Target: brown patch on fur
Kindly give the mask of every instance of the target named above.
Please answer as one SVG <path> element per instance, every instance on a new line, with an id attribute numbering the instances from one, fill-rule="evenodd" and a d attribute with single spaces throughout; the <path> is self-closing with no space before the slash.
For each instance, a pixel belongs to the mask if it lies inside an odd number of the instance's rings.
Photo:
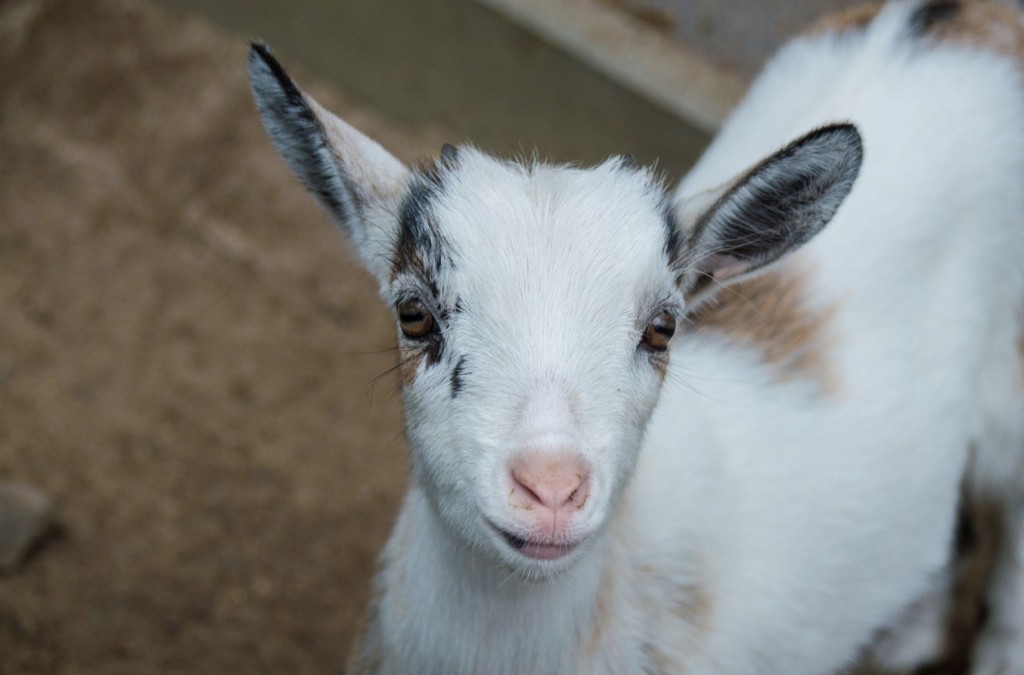
<path id="1" fill-rule="evenodd" d="M 865 29 L 877 15 L 882 7 L 883 3 L 869 3 L 845 9 L 828 15 L 818 21 L 806 32 L 807 36 L 815 37 L 827 33 L 839 34 L 857 32 Z"/>
<path id="2" fill-rule="evenodd" d="M 997 556 L 1004 523 L 1003 505 L 992 499 L 970 495 L 965 489 L 963 493 L 956 535 L 953 567 L 953 583 L 951 589 L 951 608 L 946 620 L 946 633 L 941 656 L 937 661 L 915 671 L 915 675 L 952 675 L 970 672 L 974 647 L 986 620 L 988 611 L 986 597 Z"/>
<path id="3" fill-rule="evenodd" d="M 1005 3 L 986 0 L 963 0 L 957 4 L 957 12 L 949 14 L 929 24 L 925 36 L 944 43 L 951 43 L 983 49 L 1014 59 L 1020 69 L 1024 69 L 1024 24 L 1015 6 Z"/>
<path id="4" fill-rule="evenodd" d="M 690 625 L 699 628 L 706 628 L 708 625 L 712 607 L 711 597 L 705 589 L 697 585 L 681 586 L 670 582 L 651 565 L 641 565 L 638 570 L 640 576 L 651 580 L 655 580 L 659 585 L 674 589 L 672 602 L 669 608 L 670 613 Z"/>
<path id="5" fill-rule="evenodd" d="M 825 391 L 834 391 L 838 386 L 828 369 L 826 356 L 828 344 L 825 328 L 833 310 L 814 310 L 808 307 L 804 295 L 808 277 L 790 265 L 722 290 L 718 297 L 699 309 L 693 318 L 692 330 L 718 333 L 733 341 L 757 349 L 765 362 L 776 367 L 783 380 L 799 377 L 816 377 Z"/>

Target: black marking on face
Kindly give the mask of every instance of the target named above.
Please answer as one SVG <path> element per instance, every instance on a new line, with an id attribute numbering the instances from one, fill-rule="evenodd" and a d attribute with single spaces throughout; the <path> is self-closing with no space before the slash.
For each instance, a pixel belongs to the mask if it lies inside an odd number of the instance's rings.
<path id="1" fill-rule="evenodd" d="M 440 362 L 444 355 L 444 325 L 450 311 L 442 307 L 442 300 L 438 283 L 445 271 L 453 266 L 452 252 L 450 246 L 441 233 L 434 214 L 434 200 L 444 190 L 443 179 L 445 170 L 434 164 L 416 171 L 410 183 L 407 195 L 400 209 L 398 234 L 392 261 L 392 278 L 408 274 L 418 281 L 424 301 L 436 307 L 435 319 L 440 322 L 439 329 L 425 341 L 412 347 L 424 358 L 428 367 Z"/>
<path id="2" fill-rule="evenodd" d="M 464 356 L 459 358 L 459 359 L 452 371 L 451 380 L 451 397 L 453 398 L 457 397 L 463 388 L 462 376 L 465 366 L 466 357 Z"/>
<path id="3" fill-rule="evenodd" d="M 912 36 L 917 37 L 924 36 L 940 24 L 954 19 L 962 9 L 962 3 L 958 0 L 929 0 L 916 9 L 909 19 L 908 25 Z"/>
<path id="4" fill-rule="evenodd" d="M 445 343 L 440 331 L 425 344 L 423 350 L 426 360 L 427 367 L 434 365 L 440 361 L 444 355 Z"/>
<path id="5" fill-rule="evenodd" d="M 400 211 L 399 231 L 392 262 L 392 277 L 408 272 L 416 276 L 427 288 L 435 300 L 439 300 L 437 281 L 443 270 L 453 265 L 450 246 L 441 234 L 433 213 L 433 201 L 443 188 L 441 181 L 442 174 L 435 172 L 417 173 L 410 184 L 409 191 Z"/>
<path id="6" fill-rule="evenodd" d="M 417 269 L 423 266 L 422 255 L 432 247 L 434 225 L 431 209 L 431 201 L 436 193 L 436 185 L 420 176 L 416 176 L 411 183 L 408 194 L 401 208 L 399 219 L 399 232 L 393 262 L 393 271 L 395 275 L 410 268 Z"/>

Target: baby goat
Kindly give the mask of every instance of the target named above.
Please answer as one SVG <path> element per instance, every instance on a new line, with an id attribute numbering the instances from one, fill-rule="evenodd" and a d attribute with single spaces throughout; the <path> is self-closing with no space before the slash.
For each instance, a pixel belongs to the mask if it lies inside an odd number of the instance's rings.
<path id="1" fill-rule="evenodd" d="M 413 171 L 300 91 L 263 45 L 251 48 L 250 74 L 262 120 L 285 159 L 349 237 L 396 317 L 413 481 L 383 557 L 367 631 L 349 666 L 365 673 L 644 673 L 821 675 L 863 666 L 908 670 L 943 657 L 975 627 L 980 633 L 958 668 L 985 675 L 1024 673 L 1024 376 L 1022 330 L 1024 303 L 1024 32 L 1015 9 L 997 3 L 937 0 L 853 11 L 794 41 L 774 60 L 674 196 L 667 195 L 649 171 L 619 157 L 589 169 L 496 160 L 470 147 L 445 147 L 432 167 Z M 972 566 L 988 586 L 964 577 L 965 559 L 981 549 L 986 560 Z M 968 619 L 955 619 L 959 603 L 967 603 Z"/>

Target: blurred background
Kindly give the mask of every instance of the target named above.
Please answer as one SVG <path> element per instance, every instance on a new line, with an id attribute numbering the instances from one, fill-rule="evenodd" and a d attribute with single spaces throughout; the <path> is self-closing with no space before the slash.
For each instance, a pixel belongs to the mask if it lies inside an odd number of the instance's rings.
<path id="1" fill-rule="evenodd" d="M 394 329 L 372 286 L 328 221 L 279 160 L 259 126 L 245 79 L 247 40 L 261 37 L 313 95 L 406 161 L 435 154 L 443 142 L 471 141 L 493 153 L 593 162 L 613 153 L 630 153 L 676 180 L 692 164 L 763 61 L 779 43 L 827 11 L 852 3 L 839 0 L 250 0 L 0 0 L 0 673 L 119 673 L 340 672 L 368 594 L 368 582 L 408 477 L 394 365 Z"/>

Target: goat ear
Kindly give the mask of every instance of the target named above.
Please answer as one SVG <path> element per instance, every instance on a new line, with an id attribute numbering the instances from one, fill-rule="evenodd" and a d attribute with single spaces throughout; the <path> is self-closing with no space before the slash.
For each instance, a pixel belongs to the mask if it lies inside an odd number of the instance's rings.
<path id="1" fill-rule="evenodd" d="M 395 214 L 409 181 L 409 169 L 375 142 L 326 110 L 299 89 L 265 45 L 252 43 L 248 69 L 255 100 L 264 125 L 275 146 L 301 181 L 353 241 L 364 263 L 384 285 L 390 274 L 390 254 L 394 246 L 398 225 Z"/>
<path id="2" fill-rule="evenodd" d="M 762 161 L 720 189 L 703 193 L 678 205 L 677 219 L 683 226 L 682 245 L 683 289 L 691 302 L 698 302 L 718 287 L 750 276 L 806 243 L 830 221 L 852 188 L 862 163 L 863 151 L 860 134 L 852 124 L 839 124 L 814 130 Z"/>

